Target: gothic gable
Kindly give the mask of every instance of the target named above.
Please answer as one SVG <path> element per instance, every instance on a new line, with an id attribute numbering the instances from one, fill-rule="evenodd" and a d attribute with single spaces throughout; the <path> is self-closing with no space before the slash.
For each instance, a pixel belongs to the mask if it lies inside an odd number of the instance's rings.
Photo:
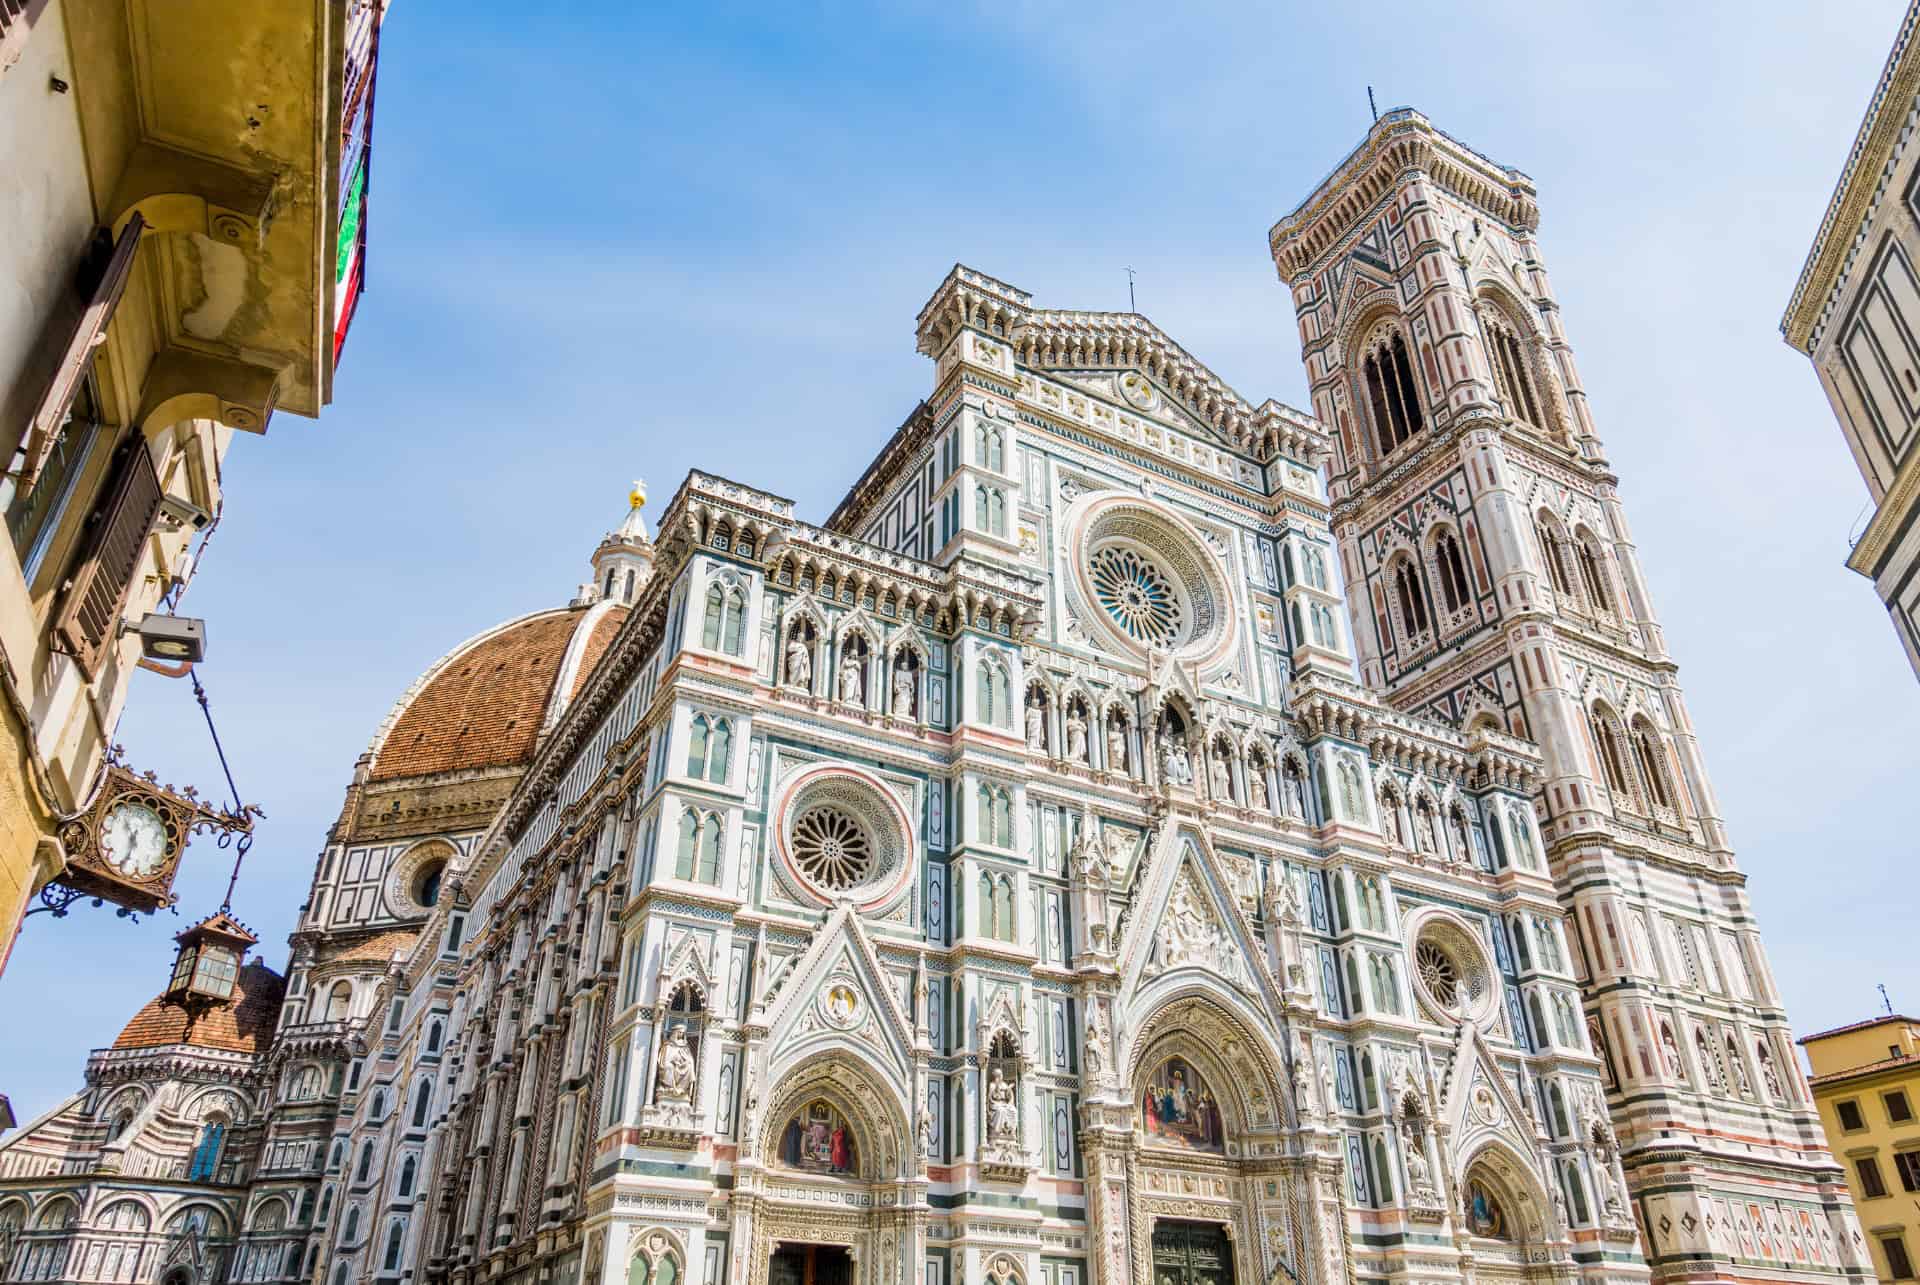
<path id="1" fill-rule="evenodd" d="M 1131 997 L 1167 975 L 1191 969 L 1239 992 L 1280 1022 L 1281 1003 L 1265 964 L 1267 958 L 1238 904 L 1228 872 L 1202 832 L 1192 827 L 1169 828 L 1142 882 L 1134 890 L 1136 912 L 1121 944 L 1122 993 Z"/>
<path id="2" fill-rule="evenodd" d="M 806 951 L 788 968 L 768 1021 L 770 1036 L 767 1044 L 790 1066 L 820 1046 L 856 1046 L 894 1074 L 906 1075 L 912 1066 L 913 1029 L 857 917 L 849 905 L 835 908 Z"/>

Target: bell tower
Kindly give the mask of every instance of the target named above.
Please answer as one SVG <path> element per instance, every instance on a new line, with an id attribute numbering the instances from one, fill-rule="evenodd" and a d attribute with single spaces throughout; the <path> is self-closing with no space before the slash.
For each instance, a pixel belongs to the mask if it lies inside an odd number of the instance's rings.
<path id="1" fill-rule="evenodd" d="M 1294 302 L 1314 409 L 1334 442 L 1327 478 L 1362 678 L 1398 708 L 1466 728 L 1494 727 L 1538 742 L 1546 765 L 1535 803 L 1561 899 L 1577 929 L 1590 1052 L 1602 1062 L 1607 1101 L 1582 1103 L 1578 1145 L 1604 1147 L 1607 1120 L 1618 1138 L 1644 1251 L 1656 1277 L 1868 1278 L 1871 1274 L 1847 1192 L 1798 1071 L 1789 1029 L 1716 802 L 1536 240 L 1539 214 L 1533 181 L 1449 138 L 1414 110 L 1389 111 L 1322 185 L 1272 229 L 1269 250 Z"/>

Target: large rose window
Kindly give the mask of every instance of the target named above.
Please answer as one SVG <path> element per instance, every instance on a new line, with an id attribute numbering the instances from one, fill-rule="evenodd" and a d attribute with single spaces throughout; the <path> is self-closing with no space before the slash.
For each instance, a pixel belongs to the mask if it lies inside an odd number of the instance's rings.
<path id="1" fill-rule="evenodd" d="M 1104 547 L 1090 558 L 1090 572 L 1098 605 L 1132 638 L 1145 645 L 1169 648 L 1181 640 L 1181 632 L 1187 617 L 1177 590 L 1167 574 L 1145 554 L 1128 547 Z"/>
<path id="2" fill-rule="evenodd" d="M 1231 623 L 1235 615 L 1230 584 L 1219 557 L 1187 521 L 1163 503 L 1118 493 L 1094 493 L 1077 500 L 1067 516 L 1064 546 L 1070 552 L 1069 605 L 1090 641 L 1111 651 L 1136 655 L 1157 651 L 1205 664 L 1222 660 L 1233 644 Z"/>

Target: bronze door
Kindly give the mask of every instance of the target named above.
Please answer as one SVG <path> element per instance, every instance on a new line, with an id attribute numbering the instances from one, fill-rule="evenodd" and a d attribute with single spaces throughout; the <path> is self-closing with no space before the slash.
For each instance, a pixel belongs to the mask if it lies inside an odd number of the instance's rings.
<path id="1" fill-rule="evenodd" d="M 783 1243 L 777 1246 L 770 1258 L 767 1285 L 852 1285 L 851 1256 L 844 1247 L 837 1246 Z"/>
<path id="2" fill-rule="evenodd" d="M 1153 1285 L 1233 1285 L 1234 1277 L 1231 1247 L 1222 1225 L 1210 1223 L 1195 1223 L 1160 1220 L 1155 1223 L 1153 1234 Z"/>

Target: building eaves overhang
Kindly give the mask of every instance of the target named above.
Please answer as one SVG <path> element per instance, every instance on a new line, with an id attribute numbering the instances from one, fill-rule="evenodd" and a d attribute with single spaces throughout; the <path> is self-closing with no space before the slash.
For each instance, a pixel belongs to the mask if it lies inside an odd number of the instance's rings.
<path id="1" fill-rule="evenodd" d="M 1903 1014 L 1889 1013 L 1802 1036 L 1796 1042 L 1803 1046 L 1816 1041 L 1886 1025 L 1920 1025 L 1912 1018 Z"/>
<path id="2" fill-rule="evenodd" d="M 1920 25 L 1920 0 L 1912 0 L 1905 14 L 1779 325 L 1787 344 L 1810 355 L 1829 304 L 1841 282 L 1843 269 L 1857 242 L 1853 230 L 1861 224 L 1881 187 L 1887 165 L 1905 139 L 1910 106 L 1920 91 L 1920 57 L 1915 57 L 1915 34 Z"/>
<path id="3" fill-rule="evenodd" d="M 1815 1087 L 1827 1087 L 1848 1082 L 1873 1078 L 1891 1071 L 1906 1069 L 1920 1070 L 1920 1055 L 1909 1054 L 1894 1058 L 1887 1058 L 1874 1062 L 1809 1077 L 1809 1084 Z M 1798 1042 L 1805 1044 L 1804 1039 Z"/>

